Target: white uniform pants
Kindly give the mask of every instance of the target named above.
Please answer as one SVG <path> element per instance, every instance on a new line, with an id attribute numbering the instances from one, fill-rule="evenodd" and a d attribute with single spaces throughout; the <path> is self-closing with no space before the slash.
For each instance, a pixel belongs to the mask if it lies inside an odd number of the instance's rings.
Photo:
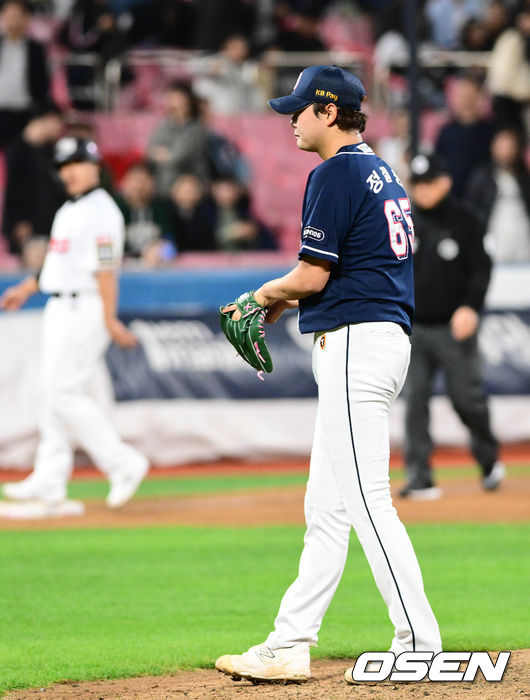
<path id="1" fill-rule="evenodd" d="M 266 642 L 271 648 L 288 647 L 300 641 L 316 644 L 321 623 L 339 582 L 345 565 L 351 526 L 355 529 L 380 592 L 388 607 L 395 634 L 391 649 L 394 653 L 415 650 L 441 651 L 441 643 L 438 626 L 424 592 L 420 569 L 410 540 L 392 504 L 389 483 L 389 452 L 388 411 L 404 383 L 410 356 L 410 341 L 400 326 L 392 322 L 356 324 L 339 328 L 316 340 L 313 351 L 313 369 L 319 390 L 319 403 L 305 504 L 307 528 L 298 576 L 283 598 L 273 631 Z"/>
<path id="2" fill-rule="evenodd" d="M 74 446 L 81 446 L 103 472 L 110 475 L 124 469 L 143 458 L 135 449 L 123 443 L 103 412 L 87 394 L 86 389 L 109 342 L 109 336 L 104 323 L 102 302 L 99 294 L 83 294 L 75 298 L 65 297 L 53 297 L 47 302 L 43 317 L 40 377 L 40 413 L 39 424 L 40 438 L 35 461 L 34 476 L 65 495 L 67 482 L 72 470 Z"/>

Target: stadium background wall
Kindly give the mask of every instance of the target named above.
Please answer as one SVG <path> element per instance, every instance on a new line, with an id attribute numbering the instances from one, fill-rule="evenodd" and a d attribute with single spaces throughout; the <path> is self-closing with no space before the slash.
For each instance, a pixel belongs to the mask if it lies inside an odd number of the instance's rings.
<path id="1" fill-rule="evenodd" d="M 248 269 L 176 269 L 152 272 L 125 272 L 121 280 L 120 315 L 140 337 L 140 348 L 128 352 L 111 346 L 90 391 L 105 407 L 124 439 L 136 445 L 155 465 L 166 466 L 223 458 L 264 460 L 276 457 L 302 457 L 310 453 L 316 402 L 316 391 L 311 372 L 310 352 L 312 337 L 299 335 L 295 313 L 285 317 L 268 332 L 275 370 L 261 383 L 253 371 L 233 354 L 218 328 L 218 307 L 244 290 L 258 287 L 264 280 L 284 273 L 289 268 L 265 266 Z M 490 393 L 494 427 L 502 443 L 530 440 L 530 265 L 508 265 L 495 268 L 479 337 L 487 387 Z M 40 321 L 45 297 L 39 294 L 26 309 L 13 315 L 0 314 L 0 333 L 4 341 L 0 350 L 0 407 L 4 419 L 0 427 L 0 468 L 26 468 L 32 462 L 37 440 L 37 380 Z M 437 381 L 432 409 L 433 434 L 437 444 L 465 445 L 467 433 L 448 405 L 441 381 Z M 391 441 L 400 446 L 403 435 L 403 406 L 399 399 L 391 413 Z M 0 278 L 0 292 L 18 278 L 7 276 Z M 237 445 L 231 438 L 231 425 L 239 425 Z M 256 430 L 257 423 L 268 426 L 266 431 Z M 267 437 L 275 434 L 274 446 Z"/>

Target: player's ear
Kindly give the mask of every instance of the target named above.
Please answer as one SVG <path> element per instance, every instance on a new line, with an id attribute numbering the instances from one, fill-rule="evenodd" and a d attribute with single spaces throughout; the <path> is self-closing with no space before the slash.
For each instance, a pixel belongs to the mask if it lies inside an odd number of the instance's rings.
<path id="1" fill-rule="evenodd" d="M 329 103 L 326 107 L 326 117 L 328 121 L 328 126 L 333 126 L 336 122 L 338 114 L 338 110 L 337 106 L 333 103 Z"/>

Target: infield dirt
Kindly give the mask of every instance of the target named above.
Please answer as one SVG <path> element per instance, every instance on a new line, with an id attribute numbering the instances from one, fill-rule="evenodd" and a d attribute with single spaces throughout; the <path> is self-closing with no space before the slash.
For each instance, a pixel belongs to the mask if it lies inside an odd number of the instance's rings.
<path id="1" fill-rule="evenodd" d="M 50 687 L 21 691 L 14 691 L 6 695 L 4 700 L 30 700 L 38 697 L 56 700 L 169 700 L 175 698 L 223 700 L 365 700 L 369 699 L 386 700 L 419 700 L 430 696 L 436 700 L 507 700 L 530 697 L 528 674 L 530 650 L 522 650 L 513 652 L 502 683 L 486 683 L 481 675 L 472 683 L 423 682 L 419 683 L 379 683 L 373 686 L 348 686 L 343 679 L 344 670 L 352 664 L 352 660 L 315 660 L 312 664 L 313 678 L 305 684 L 273 685 L 264 684 L 254 685 L 246 681 L 235 682 L 214 670 L 183 671 L 174 675 L 159 677 L 144 677 L 119 680 L 56 684 Z"/>
<path id="2" fill-rule="evenodd" d="M 57 529 L 103 527 L 134 527 L 167 525 L 230 526 L 304 524 L 303 505 L 305 486 L 284 486 L 280 488 L 265 488 L 211 495 L 146 498 L 137 498 L 120 511 L 112 512 L 99 501 L 86 501 L 86 513 L 83 517 L 53 518 L 24 521 L 0 520 L 0 529 Z M 413 501 L 397 498 L 394 487 L 394 503 L 402 520 L 407 523 L 450 522 L 524 522 L 530 519 L 530 477 L 511 477 L 505 482 L 500 490 L 494 493 L 481 491 L 478 480 L 456 480 L 443 482 L 443 498 L 436 501 Z"/>

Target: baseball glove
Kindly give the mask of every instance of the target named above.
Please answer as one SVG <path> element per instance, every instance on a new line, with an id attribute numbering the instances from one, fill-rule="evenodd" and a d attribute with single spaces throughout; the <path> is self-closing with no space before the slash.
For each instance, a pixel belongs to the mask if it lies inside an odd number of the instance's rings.
<path id="1" fill-rule="evenodd" d="M 254 297 L 253 292 L 246 292 L 239 297 L 231 304 L 220 307 L 220 321 L 223 332 L 228 340 L 234 347 L 239 355 L 256 370 L 261 379 L 261 372 L 272 373 L 273 365 L 265 339 L 264 321 L 268 310 L 259 304 Z M 238 310 L 241 317 L 234 321 L 233 316 L 237 315 Z"/>

